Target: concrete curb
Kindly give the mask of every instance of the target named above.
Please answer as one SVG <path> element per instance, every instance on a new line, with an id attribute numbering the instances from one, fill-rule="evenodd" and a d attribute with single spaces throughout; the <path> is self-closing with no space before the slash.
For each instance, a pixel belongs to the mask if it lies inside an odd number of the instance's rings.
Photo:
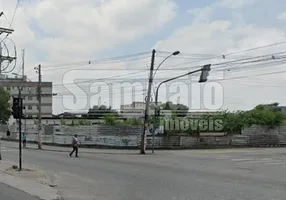
<path id="1" fill-rule="evenodd" d="M 57 188 L 49 186 L 49 185 L 53 184 L 53 182 L 47 175 L 48 184 L 39 183 L 36 179 L 34 180 L 27 178 L 15 176 L 6 172 L 6 168 L 5 165 L 10 166 L 15 165 L 15 162 L 10 161 L 6 160 L 5 161 L 1 160 L 0 165 L 4 163 L 4 168 L 0 170 L 0 182 L 17 189 L 36 197 L 37 197 L 43 200 L 62 200 L 61 196 L 60 196 Z M 43 170 L 40 167 L 39 170 Z M 32 166 L 35 167 L 37 166 Z"/>
<path id="2" fill-rule="evenodd" d="M 80 151 L 80 153 L 91 154 L 108 154 L 106 155 L 111 154 L 125 154 L 136 155 L 140 153 L 138 152 L 127 152 L 129 151 L 123 152 L 98 152 Z M 30 150 L 43 151 L 54 152 L 69 153 L 72 151 L 70 150 L 66 150 L 52 149 L 48 149 L 44 148 L 40 150 L 36 148 L 30 147 L 28 147 L 24 148 Z M 18 147 L 17 147 L 11 147 L 9 148 L 18 149 Z"/>
<path id="3" fill-rule="evenodd" d="M 162 151 L 167 150 L 165 151 L 172 150 L 172 151 L 179 150 L 195 150 L 216 149 L 234 149 L 255 148 L 281 148 L 286 147 L 286 143 L 276 144 L 264 144 L 260 143 L 262 144 L 251 144 L 231 145 L 221 145 L 209 146 L 201 145 L 189 147 L 179 147 L 173 146 L 167 147 L 169 146 L 162 147 L 155 147 L 154 149 L 157 151 Z M 116 146 L 96 145 L 89 145 L 85 144 L 80 146 L 83 149 L 94 149 L 115 150 L 121 150 L 125 151 L 132 150 L 139 150 L 138 146 L 127 147 L 123 146 Z M 56 144 L 43 142 L 42 144 L 47 146 L 54 147 L 68 148 L 72 146 L 68 144 Z M 9 142 L 18 142 L 18 140 L 14 139 L 1 138 L 0 140 L 1 140 Z M 28 141 L 27 144 L 37 144 L 37 142 L 33 141 Z M 151 150 L 151 148 L 149 147 L 145 149 L 147 150 Z"/>

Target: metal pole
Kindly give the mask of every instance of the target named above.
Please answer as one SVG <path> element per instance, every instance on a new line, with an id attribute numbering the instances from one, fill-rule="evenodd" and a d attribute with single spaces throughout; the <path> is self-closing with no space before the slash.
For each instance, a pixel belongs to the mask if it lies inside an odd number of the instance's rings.
<path id="1" fill-rule="evenodd" d="M 158 86 L 155 93 L 155 124 L 153 134 L 152 149 L 152 153 L 154 153 L 154 146 L 155 134 L 155 130 L 160 126 L 156 126 L 158 125 L 158 120 L 160 119 L 157 119 L 159 115 L 157 107 L 158 101 L 158 93 L 160 86 L 164 83 L 180 78 L 194 73 L 202 71 L 202 69 L 198 69 L 198 70 L 193 71 L 177 76 L 166 80 L 161 82 Z"/>
<path id="2" fill-rule="evenodd" d="M 143 131 L 141 139 L 141 145 L 140 154 L 145 154 L 146 146 L 145 142 L 146 140 L 146 132 L 148 124 L 149 111 L 150 101 L 151 93 L 153 78 L 153 74 L 155 58 L 155 53 L 156 53 L 155 49 L 153 49 L 152 54 L 151 62 L 150 73 L 149 78 L 148 91 L 146 102 L 145 114 L 144 118 L 144 122 Z"/>
<path id="3" fill-rule="evenodd" d="M 19 86 L 18 90 L 19 89 L 18 99 L 19 98 L 18 102 L 19 112 L 18 111 L 19 115 L 19 169 L 21 172 L 22 168 L 22 142 L 21 144 L 22 134 L 21 125 L 22 125 L 21 121 L 22 117 L 22 106 L 21 93 L 21 89 Z"/>
<path id="4" fill-rule="evenodd" d="M 39 65 L 38 68 L 38 76 L 39 74 L 38 79 L 39 79 L 38 82 L 38 112 L 39 110 L 38 115 L 39 120 L 38 129 L 38 149 L 42 149 L 42 137 L 41 133 L 42 129 L 41 116 L 41 65 Z"/>
<path id="5" fill-rule="evenodd" d="M 154 153 L 154 149 L 155 143 L 154 145 L 155 141 L 155 132 L 157 128 L 157 113 L 156 102 L 155 105 L 155 109 L 154 110 L 155 114 L 154 112 L 155 116 L 154 114 L 155 119 L 154 130 L 153 128 L 152 139 L 152 153 Z"/>
<path id="6" fill-rule="evenodd" d="M 2 156 L 1 151 L 2 150 L 1 145 L 1 140 L 0 142 L 0 160 L 2 160 Z"/>
<path id="7" fill-rule="evenodd" d="M 0 77 L 2 73 L 2 42 L 0 42 Z"/>
<path id="8" fill-rule="evenodd" d="M 154 153 L 154 149 L 155 137 L 155 131 L 157 128 L 157 124 L 158 112 L 157 114 L 158 110 L 157 108 L 158 100 L 158 92 L 160 87 L 164 81 L 163 82 L 159 84 L 156 90 L 155 95 L 155 110 L 154 108 L 155 112 L 155 114 L 154 118 L 155 116 L 155 121 L 153 134 L 152 149 L 152 153 Z"/>
<path id="9" fill-rule="evenodd" d="M 25 49 L 23 49 L 22 52 L 22 75 L 23 83 L 25 81 L 24 76 L 25 76 L 24 73 L 25 69 L 24 71 L 25 67 Z M 25 124 L 24 128 L 24 132 L 26 135 L 26 117 L 27 119 L 26 112 L 26 108 L 24 105 L 23 109 L 25 109 L 25 117 L 24 115 L 25 119 L 24 117 L 25 122 L 23 123 L 25 123 L 24 126 Z"/>
<path id="10" fill-rule="evenodd" d="M 26 111 L 26 107 L 24 108 L 25 110 L 25 124 L 24 133 L 26 134 L 27 130 L 27 126 L 26 128 L 27 125 L 26 122 L 27 116 Z"/>
<path id="11" fill-rule="evenodd" d="M 22 76 L 24 80 L 24 70 L 25 62 L 24 64 L 25 58 L 25 51 L 23 48 L 22 53 Z"/>

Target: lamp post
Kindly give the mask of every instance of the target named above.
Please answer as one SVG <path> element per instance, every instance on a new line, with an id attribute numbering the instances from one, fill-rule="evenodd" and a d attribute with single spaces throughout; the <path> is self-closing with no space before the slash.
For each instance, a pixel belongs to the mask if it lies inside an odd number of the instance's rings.
<path id="1" fill-rule="evenodd" d="M 160 63 L 155 71 L 154 75 L 153 76 L 154 79 L 156 73 L 163 63 L 168 59 L 173 56 L 175 56 L 181 53 L 179 52 L 181 51 L 176 51 L 174 52 L 161 61 L 161 63 Z"/>
<path id="2" fill-rule="evenodd" d="M 148 94 L 146 102 L 145 116 L 144 121 L 143 134 L 142 132 L 141 143 L 140 154 L 145 154 L 146 145 L 145 143 L 146 137 L 146 133 L 147 125 L 149 125 L 148 119 L 150 102 L 151 90 L 152 85 L 154 77 L 156 73 L 161 66 L 166 60 L 172 56 L 176 56 L 176 55 L 180 54 L 180 51 L 176 51 L 171 54 L 161 61 L 161 63 L 160 63 L 155 71 L 155 73 L 153 72 L 154 66 L 155 54 L 155 50 L 153 50 L 152 53 L 152 60 L 150 69 L 150 73 L 148 89 Z M 153 134 L 154 136 L 154 133 Z"/>
<path id="3" fill-rule="evenodd" d="M 200 75 L 199 83 L 202 83 L 207 81 L 207 78 L 209 74 L 211 64 L 206 64 L 208 65 L 205 65 L 200 69 L 189 72 L 172 78 L 162 81 L 158 86 L 155 93 L 155 125 L 154 130 L 156 130 L 159 124 L 158 122 L 159 120 L 160 109 L 158 109 L 158 93 L 160 86 L 164 83 L 166 83 L 180 78 L 185 76 L 199 72 L 201 72 L 201 77 Z M 155 131 L 153 131 L 153 140 L 152 149 L 152 153 L 154 153 L 154 145 Z"/>

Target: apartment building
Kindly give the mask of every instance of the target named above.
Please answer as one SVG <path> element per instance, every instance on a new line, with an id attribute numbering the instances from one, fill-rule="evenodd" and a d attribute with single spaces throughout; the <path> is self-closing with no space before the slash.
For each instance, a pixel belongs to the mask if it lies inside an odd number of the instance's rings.
<path id="1" fill-rule="evenodd" d="M 29 118 L 35 118 L 38 116 L 38 112 L 39 108 L 38 105 L 37 92 L 38 82 L 27 81 L 26 77 L 22 78 L 15 78 L 1 77 L 0 80 L 0 87 L 2 87 L 7 91 L 9 92 L 11 96 L 10 103 L 12 106 L 13 97 L 18 97 L 19 89 L 19 87 L 22 87 L 21 95 L 23 99 L 23 104 L 24 108 L 23 111 L 24 115 L 28 117 Z M 41 109 L 42 113 L 42 117 L 52 117 L 52 101 L 53 103 L 52 97 L 53 95 L 52 82 L 42 82 L 42 99 L 42 104 Z"/>

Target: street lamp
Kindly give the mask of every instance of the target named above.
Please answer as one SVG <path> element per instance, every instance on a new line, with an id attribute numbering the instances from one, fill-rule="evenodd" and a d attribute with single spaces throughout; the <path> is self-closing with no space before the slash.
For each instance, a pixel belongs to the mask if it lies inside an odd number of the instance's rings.
<path id="1" fill-rule="evenodd" d="M 158 93 L 160 86 L 164 83 L 170 82 L 170 81 L 178 79 L 185 76 L 199 72 L 201 72 L 200 80 L 197 82 L 202 83 L 207 81 L 208 74 L 209 76 L 209 72 L 211 69 L 211 64 L 206 64 L 208 65 L 205 65 L 200 69 L 189 72 L 172 78 L 166 80 L 161 82 L 158 86 L 156 90 L 155 97 L 155 125 L 154 130 L 158 129 L 157 128 L 158 122 L 158 120 L 160 109 L 158 109 Z M 152 153 L 154 153 L 154 143 L 155 131 L 153 131 L 153 140 L 152 149 Z"/>
<path id="2" fill-rule="evenodd" d="M 181 51 L 176 51 L 174 52 L 168 56 L 164 59 L 162 61 L 158 66 L 157 69 L 156 69 L 154 74 L 153 77 L 153 79 L 155 75 L 158 70 L 165 61 L 169 58 L 173 56 L 175 56 L 181 53 L 179 52 Z"/>
<path id="3" fill-rule="evenodd" d="M 155 53 L 156 53 L 155 49 L 153 49 L 152 54 L 151 64 L 150 71 L 149 81 L 148 90 L 148 95 L 146 101 L 146 105 L 144 119 L 143 134 L 142 132 L 141 141 L 140 154 L 145 154 L 145 150 L 146 146 L 145 147 L 146 136 L 146 132 L 148 121 L 148 116 L 150 104 L 151 89 L 153 81 L 153 79 L 156 73 L 160 67 L 166 60 L 172 56 L 175 56 L 179 54 L 181 52 L 177 51 L 176 51 L 171 54 L 164 59 L 158 66 L 154 74 L 154 67 Z"/>

